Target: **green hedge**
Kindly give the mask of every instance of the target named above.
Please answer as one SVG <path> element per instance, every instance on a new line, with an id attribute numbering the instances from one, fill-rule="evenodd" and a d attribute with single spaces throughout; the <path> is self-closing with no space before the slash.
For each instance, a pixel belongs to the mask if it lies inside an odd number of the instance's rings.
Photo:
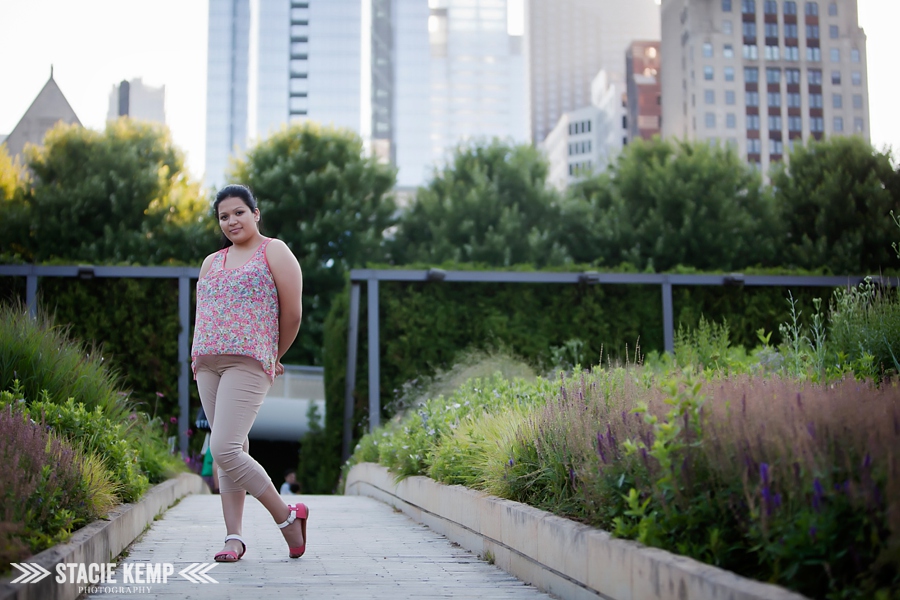
<path id="1" fill-rule="evenodd" d="M 503 348 L 544 371 L 553 366 L 551 349 L 574 339 L 582 340 L 581 357 L 584 364 L 612 360 L 634 360 L 634 347 L 639 343 L 641 353 L 663 350 L 661 288 L 657 285 L 582 285 L 407 282 L 380 282 L 381 406 L 383 410 L 382 419 L 391 417 L 390 404 L 400 393 L 404 383 L 452 365 L 461 350 Z M 675 286 L 672 291 L 675 327 L 695 328 L 702 316 L 714 322 L 728 321 L 733 344 L 753 347 L 758 344 L 757 331 L 761 328 L 773 333 L 772 342 L 779 342 L 778 325 L 789 320 L 787 288 L 702 286 Z M 343 426 L 349 299 L 349 290 L 335 301 L 325 325 L 326 430 L 315 445 L 307 442 L 305 451 L 324 458 L 315 473 L 308 473 L 303 488 L 323 492 L 331 490 L 315 486 L 314 481 L 335 482 L 340 474 L 334 461 L 323 456 L 340 453 Z M 364 433 L 368 418 L 368 397 L 366 285 L 361 289 L 358 359 L 354 403 L 354 443 Z M 832 288 L 790 288 L 807 317 L 812 311 L 812 298 L 831 299 Z M 443 266 L 449 269 L 473 269 L 471 265 Z M 810 275 L 782 271 L 778 274 Z"/>

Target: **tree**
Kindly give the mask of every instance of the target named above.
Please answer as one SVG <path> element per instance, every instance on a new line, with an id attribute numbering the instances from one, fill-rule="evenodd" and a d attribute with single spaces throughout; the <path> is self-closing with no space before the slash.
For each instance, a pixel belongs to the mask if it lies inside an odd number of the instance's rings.
<path id="1" fill-rule="evenodd" d="M 29 224 L 26 260 L 37 262 L 59 260 L 104 263 L 162 264 L 174 261 L 195 262 L 215 247 L 210 209 L 198 185 L 189 179 L 182 154 L 172 143 L 167 128 L 124 118 L 109 123 L 103 133 L 73 125 L 60 124 L 47 133 L 42 147 L 28 146 L 26 152 L 31 181 L 25 196 Z"/>
<path id="2" fill-rule="evenodd" d="M 570 259 L 557 241 L 560 209 L 558 195 L 545 184 L 549 166 L 539 152 L 529 145 L 512 145 L 495 139 L 487 143 L 464 144 L 457 148 L 451 163 L 437 171 L 431 182 L 418 190 L 415 201 L 402 216 L 390 248 L 394 263 L 405 264 L 418 262 L 437 264 L 447 261 L 481 263 L 497 267 L 528 263 L 538 266 L 562 264 Z"/>
<path id="3" fill-rule="evenodd" d="M 384 259 L 383 244 L 384 231 L 394 224 L 395 204 L 390 192 L 395 183 L 395 170 L 371 157 L 364 157 L 361 138 L 351 132 L 304 124 L 284 128 L 256 146 L 234 164 L 231 173 L 232 180 L 249 186 L 259 201 L 263 233 L 283 240 L 298 258 L 304 275 L 304 323 L 298 340 L 286 360 L 308 364 L 321 364 L 323 339 L 322 328 L 334 295 L 344 290 L 346 275 L 350 269 Z"/>
<path id="4" fill-rule="evenodd" d="M 807 268 L 828 267 L 833 273 L 844 274 L 872 273 L 887 268 L 897 269 L 900 263 L 891 248 L 895 228 L 890 216 L 891 209 L 900 213 L 900 171 L 894 168 L 890 151 L 878 152 L 862 138 L 854 136 L 832 138 L 796 148 L 789 156 L 789 162 L 776 168 L 772 176 L 779 217 L 786 227 L 786 258 L 792 266 Z"/>
<path id="5" fill-rule="evenodd" d="M 27 221 L 27 207 L 24 201 L 24 173 L 18 161 L 11 158 L 6 149 L 5 145 L 0 145 L 0 262 L 14 261 L 26 252 L 28 222 Z"/>
<path id="6" fill-rule="evenodd" d="M 764 193 L 760 177 L 731 150 L 701 142 L 693 143 L 655 139 L 651 141 L 637 140 L 625 148 L 610 171 L 575 187 L 570 195 L 589 203 L 594 220 L 591 224 L 594 240 L 588 243 L 600 249 L 602 262 L 612 265 L 628 262 L 642 269 L 665 271 L 680 265 L 707 270 L 731 270 L 758 264 L 770 264 L 776 253 L 773 214 L 770 198 Z"/>

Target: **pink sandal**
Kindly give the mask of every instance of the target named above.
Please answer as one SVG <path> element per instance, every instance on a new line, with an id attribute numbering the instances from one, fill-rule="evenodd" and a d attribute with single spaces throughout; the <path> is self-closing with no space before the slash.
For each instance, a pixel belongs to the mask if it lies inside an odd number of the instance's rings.
<path id="1" fill-rule="evenodd" d="M 301 502 L 294 506 L 288 504 L 289 513 L 288 518 L 283 522 L 276 525 L 282 529 L 292 524 L 295 520 L 299 519 L 301 523 L 301 531 L 303 538 L 303 544 L 298 547 L 289 547 L 289 554 L 290 558 L 299 558 L 305 553 L 307 537 L 306 530 L 306 526 L 309 513 L 308 507 Z"/>
<path id="2" fill-rule="evenodd" d="M 231 540 L 238 540 L 242 545 L 242 549 L 239 555 L 233 551 L 227 550 L 217 553 L 214 557 L 214 562 L 236 562 L 242 558 L 246 551 L 246 545 L 243 539 L 239 535 L 233 534 L 228 534 L 224 540 L 226 543 Z"/>

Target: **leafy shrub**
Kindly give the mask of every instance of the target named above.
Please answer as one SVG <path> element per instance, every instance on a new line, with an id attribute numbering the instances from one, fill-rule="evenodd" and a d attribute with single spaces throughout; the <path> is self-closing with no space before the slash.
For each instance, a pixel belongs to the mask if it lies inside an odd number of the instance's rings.
<path id="1" fill-rule="evenodd" d="M 50 431 L 40 422 L 34 422 L 20 409 L 21 405 L 7 405 L 0 412 L 0 522 L 0 561 L 5 567 L 10 562 L 16 562 L 67 539 L 72 531 L 105 513 L 111 506 L 110 485 L 107 472 L 96 458 L 83 453 L 55 432 Z M 92 498 L 92 492 L 102 492 Z"/>
<path id="2" fill-rule="evenodd" d="M 103 414 L 99 407 L 89 411 L 83 403 L 77 403 L 71 398 L 61 405 L 50 402 L 45 391 L 40 400 L 26 405 L 22 402 L 23 412 L 26 416 L 44 423 L 57 434 L 80 446 L 87 453 L 96 453 L 109 468 L 119 487 L 123 501 L 130 502 L 137 501 L 148 488 L 148 479 L 141 471 L 137 449 L 133 448 L 125 438 L 122 425 L 113 422 Z M 13 400 L 19 401 L 21 389 L 14 387 L 12 391 L 0 395 L 0 405 L 7 405 Z"/>
<path id="3" fill-rule="evenodd" d="M 900 288 L 891 289 L 882 287 L 868 279 L 857 286 L 835 291 L 830 307 L 829 318 L 830 323 L 828 344 L 832 364 L 838 367 L 850 366 L 862 377 L 880 377 L 886 370 L 900 372 Z"/>

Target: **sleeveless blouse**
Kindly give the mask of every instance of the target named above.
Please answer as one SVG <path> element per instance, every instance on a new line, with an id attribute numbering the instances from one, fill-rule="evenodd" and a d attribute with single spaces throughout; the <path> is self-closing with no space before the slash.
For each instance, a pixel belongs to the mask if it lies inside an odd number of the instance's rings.
<path id="1" fill-rule="evenodd" d="M 196 317 L 192 349 L 192 369 L 196 377 L 196 360 L 199 356 L 214 355 L 236 355 L 252 357 L 260 362 L 265 372 L 274 380 L 279 340 L 279 306 L 277 290 L 266 256 L 266 248 L 271 239 L 267 238 L 259 246 L 252 256 L 244 265 L 234 268 L 225 268 L 228 247 L 217 252 L 206 275 L 198 281 L 196 289 Z"/>

